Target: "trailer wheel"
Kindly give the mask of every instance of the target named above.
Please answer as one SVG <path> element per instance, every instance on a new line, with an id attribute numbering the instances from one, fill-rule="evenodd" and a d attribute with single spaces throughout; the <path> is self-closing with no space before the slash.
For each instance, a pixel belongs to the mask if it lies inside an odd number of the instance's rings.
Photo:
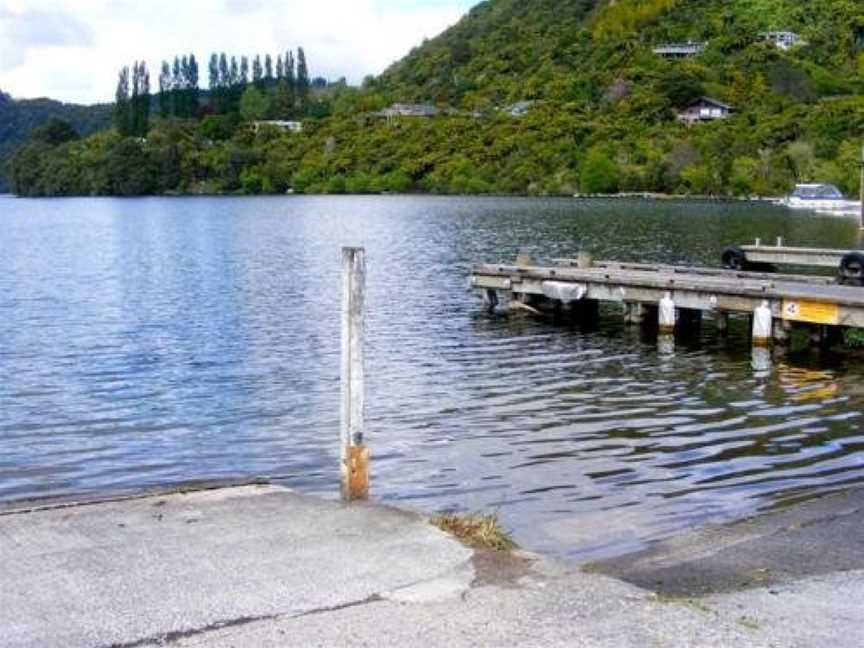
<path id="1" fill-rule="evenodd" d="M 839 269 L 839 282 L 843 285 L 860 286 L 864 286 L 864 253 L 858 252 L 851 252 L 843 257 Z"/>
<path id="2" fill-rule="evenodd" d="M 723 252 L 722 259 L 723 266 L 728 269 L 742 271 L 748 269 L 749 265 L 746 258 L 746 255 L 742 249 L 734 246 L 728 248 Z"/>

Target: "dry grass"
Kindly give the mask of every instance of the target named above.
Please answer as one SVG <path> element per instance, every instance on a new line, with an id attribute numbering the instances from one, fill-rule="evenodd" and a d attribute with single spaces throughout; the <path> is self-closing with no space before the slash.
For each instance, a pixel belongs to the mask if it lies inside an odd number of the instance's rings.
<path id="1" fill-rule="evenodd" d="M 502 552 L 510 551 L 517 546 L 508 533 L 502 528 L 496 515 L 482 515 L 478 514 L 468 515 L 449 514 L 436 517 L 432 519 L 432 524 L 442 530 L 451 534 L 468 546 L 489 549 Z"/>

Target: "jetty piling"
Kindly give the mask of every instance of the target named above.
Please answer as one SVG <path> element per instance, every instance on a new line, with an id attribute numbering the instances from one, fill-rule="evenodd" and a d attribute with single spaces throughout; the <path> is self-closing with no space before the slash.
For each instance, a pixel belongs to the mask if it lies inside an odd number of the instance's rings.
<path id="1" fill-rule="evenodd" d="M 773 315 L 768 301 L 766 300 L 754 310 L 752 336 L 754 346 L 761 346 L 765 347 L 769 346 L 774 332 L 773 319 Z"/>
<path id="2" fill-rule="evenodd" d="M 674 332 L 677 321 L 677 316 L 676 307 L 671 292 L 667 292 L 659 303 L 659 330 L 661 334 L 670 334 Z"/>
<path id="3" fill-rule="evenodd" d="M 343 500 L 350 501 L 368 498 L 369 491 L 369 464 L 370 454 L 365 444 L 365 359 L 364 355 L 365 333 L 365 294 L 366 272 L 365 250 L 361 248 L 342 248 L 342 259 L 341 411 L 341 485 Z"/>
<path id="4" fill-rule="evenodd" d="M 721 335 L 728 335 L 729 329 L 729 319 L 730 317 L 728 313 L 718 313 L 716 317 L 716 323 L 717 329 Z"/>

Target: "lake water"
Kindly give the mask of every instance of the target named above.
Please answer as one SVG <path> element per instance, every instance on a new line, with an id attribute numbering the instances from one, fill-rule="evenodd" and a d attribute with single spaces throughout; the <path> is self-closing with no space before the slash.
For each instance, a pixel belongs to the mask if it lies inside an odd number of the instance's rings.
<path id="1" fill-rule="evenodd" d="M 194 481 L 270 477 L 305 492 L 333 495 L 338 483 L 339 269 L 341 245 L 363 245 L 368 250 L 368 414 L 376 499 L 426 510 L 495 510 L 525 547 L 580 559 L 628 551 L 692 525 L 735 519 L 794 498 L 807 497 L 864 481 L 864 367 L 852 359 L 806 352 L 777 360 L 769 370 L 753 368 L 746 324 L 737 322 L 725 340 L 707 325 L 697 337 L 680 341 L 674 356 L 658 352 L 656 341 L 622 325 L 620 315 L 604 314 L 599 331 L 590 334 L 524 318 L 485 315 L 464 280 L 472 262 L 512 260 L 521 246 L 552 257 L 590 248 L 597 258 L 715 264 L 726 244 L 782 236 L 791 244 L 853 247 L 858 233 L 853 221 L 788 212 L 768 205 L 401 197 L 333 197 L 27 200 L 3 197 L 0 208 L 0 501 L 121 493 Z"/>

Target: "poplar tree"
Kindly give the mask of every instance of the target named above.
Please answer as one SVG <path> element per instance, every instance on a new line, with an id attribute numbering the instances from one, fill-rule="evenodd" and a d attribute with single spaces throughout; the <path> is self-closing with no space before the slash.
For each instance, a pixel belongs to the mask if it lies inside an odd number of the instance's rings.
<path id="1" fill-rule="evenodd" d="M 130 107 L 129 69 L 127 65 L 120 69 L 118 77 L 118 81 L 115 98 L 114 115 L 114 125 L 116 130 L 122 135 L 128 135 L 130 128 L 130 120 L 131 116 Z"/>
<path id="2" fill-rule="evenodd" d="M 145 62 L 141 61 L 139 65 L 138 104 L 137 115 L 138 113 L 138 130 L 136 134 L 140 137 L 146 137 L 149 131 L 149 122 L 151 102 L 150 89 L 150 75 Z"/>
<path id="3" fill-rule="evenodd" d="M 250 70 L 248 57 L 244 55 L 241 57 L 240 70 L 240 81 L 244 86 L 248 84 L 249 80 L 249 74 Z"/>
<path id="4" fill-rule="evenodd" d="M 175 116 L 180 116 L 183 110 L 181 94 L 183 83 L 182 68 L 180 58 L 175 55 L 172 67 L 172 83 L 171 102 L 172 106 L 171 111 Z"/>
<path id="5" fill-rule="evenodd" d="M 132 68 L 131 101 L 127 103 L 127 113 L 126 126 L 121 133 L 125 135 L 133 135 L 139 137 L 145 137 L 149 129 L 150 97 L 150 84 L 149 73 L 144 61 L 135 61 Z M 126 84 L 128 97 L 128 68 L 126 68 Z"/>
<path id="6" fill-rule="evenodd" d="M 273 80 L 273 63 L 271 55 L 269 53 L 265 55 L 264 66 L 264 78 L 267 85 L 271 84 Z"/>
<path id="7" fill-rule="evenodd" d="M 293 52 L 289 50 L 285 54 L 284 63 L 284 78 L 285 94 L 281 103 L 285 114 L 285 118 L 290 118 L 294 116 L 297 98 L 296 91 L 297 86 L 296 82 L 295 61 Z"/>
<path id="8" fill-rule="evenodd" d="M 208 68 L 209 74 L 209 87 L 211 91 L 215 90 L 219 84 L 218 56 L 214 51 L 211 55 Z"/>
<path id="9" fill-rule="evenodd" d="M 128 132 L 123 134 L 136 134 L 140 131 L 139 118 L 139 89 L 140 85 L 139 72 L 139 66 L 137 61 L 134 61 L 132 68 L 131 93 L 130 108 L 130 115 Z"/>
<path id="10" fill-rule="evenodd" d="M 284 66 L 282 56 L 280 53 L 277 57 L 276 68 L 276 79 L 280 81 L 284 79 Z"/>
<path id="11" fill-rule="evenodd" d="M 224 52 L 218 55 L 217 78 L 216 89 L 213 93 L 213 100 L 214 110 L 218 113 L 225 113 L 229 112 L 230 95 L 230 69 L 226 53 Z"/>
<path id="12" fill-rule="evenodd" d="M 225 52 L 222 52 L 219 57 L 219 85 L 222 87 L 228 87 L 230 84 L 230 71 L 227 56 Z"/>
<path id="13" fill-rule="evenodd" d="M 167 117 L 171 115 L 171 99 L 170 94 L 172 90 L 172 84 L 170 64 L 163 60 L 159 77 L 159 106 L 162 117 Z"/>
<path id="14" fill-rule="evenodd" d="M 198 114 L 200 89 L 199 87 L 200 81 L 200 71 L 198 62 L 193 52 L 189 57 L 189 72 L 187 81 L 188 85 L 188 97 L 189 117 L 194 117 Z"/>
<path id="15" fill-rule="evenodd" d="M 305 110 L 308 102 L 310 83 L 308 67 L 304 49 L 300 46 L 297 53 L 297 68 L 296 93 L 302 110 Z"/>
<path id="16" fill-rule="evenodd" d="M 263 75 L 263 70 L 260 55 L 256 54 L 253 60 L 252 65 L 252 80 L 256 85 L 260 85 Z"/>
<path id="17" fill-rule="evenodd" d="M 240 82 L 240 78 L 239 67 L 238 62 L 235 56 L 232 56 L 230 63 L 230 81 L 232 86 L 237 86 Z"/>
<path id="18" fill-rule="evenodd" d="M 208 68 L 209 78 L 210 101 L 212 108 L 216 113 L 221 112 L 222 107 L 219 72 L 219 59 L 218 54 L 214 52 L 211 55 Z"/>
<path id="19" fill-rule="evenodd" d="M 293 52 L 289 50 L 285 52 L 284 63 L 284 77 L 293 88 L 296 84 L 295 61 Z"/>

